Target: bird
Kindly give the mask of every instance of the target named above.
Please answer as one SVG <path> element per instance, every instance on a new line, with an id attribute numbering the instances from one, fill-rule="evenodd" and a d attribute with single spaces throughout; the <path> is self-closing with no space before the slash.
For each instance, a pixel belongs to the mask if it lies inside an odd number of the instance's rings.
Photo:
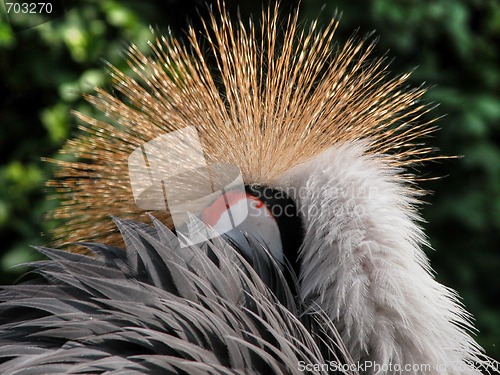
<path id="1" fill-rule="evenodd" d="M 72 157 L 50 161 L 59 167 L 50 184 L 61 204 L 51 216 L 64 222 L 53 231 L 57 246 L 69 249 L 36 248 L 49 259 L 30 264 L 40 278 L 0 289 L 0 373 L 5 374 L 52 373 L 147 373 L 373 374 L 475 374 L 495 370 L 495 363 L 474 340 L 472 317 L 460 303 L 456 292 L 436 281 L 423 248 L 430 246 L 420 224 L 419 205 L 425 196 L 413 167 L 442 158 L 422 141 L 436 130 L 431 106 L 424 101 L 425 87 L 409 87 L 410 73 L 391 76 L 387 56 L 373 57 L 377 41 L 355 35 L 343 44 L 336 39 L 337 19 L 321 28 L 317 21 L 301 27 L 298 11 L 292 11 L 281 25 L 278 4 L 263 10 L 259 23 L 231 18 L 222 1 L 204 22 L 201 33 L 190 26 L 184 39 L 154 30 L 147 53 L 132 44 L 127 53 L 128 72 L 108 64 L 113 91 L 98 88 L 86 98 L 103 116 L 74 113 L 80 124 L 80 134 L 68 142 L 61 152 Z"/>

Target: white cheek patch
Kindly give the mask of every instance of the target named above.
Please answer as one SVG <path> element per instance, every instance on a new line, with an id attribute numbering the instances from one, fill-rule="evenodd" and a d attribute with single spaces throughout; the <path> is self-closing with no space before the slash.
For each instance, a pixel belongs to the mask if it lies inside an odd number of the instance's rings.
<path id="1" fill-rule="evenodd" d="M 231 228 L 232 226 L 232 220 L 231 216 L 232 216 L 229 211 L 224 211 L 226 212 L 222 213 L 219 219 L 213 229 L 220 234 L 222 234 L 228 230 L 225 228 Z"/>
<path id="2" fill-rule="evenodd" d="M 237 201 L 237 202 L 230 205 L 221 213 L 219 218 L 213 227 L 215 231 L 221 234 L 227 232 L 227 228 L 233 228 L 237 226 L 243 222 L 248 214 L 248 211 L 251 205 L 249 207 L 247 204 L 247 199 L 243 198 Z"/>
<path id="3" fill-rule="evenodd" d="M 284 264 L 284 257 L 280 233 L 277 223 L 271 212 L 263 202 L 253 196 L 249 196 L 247 200 L 248 204 L 248 215 L 241 225 L 238 226 L 238 229 L 251 235 L 264 244 L 273 256 L 280 264 Z"/>
<path id="4" fill-rule="evenodd" d="M 235 202 L 234 201 L 222 212 L 213 226 L 213 229 L 221 234 L 225 233 L 240 245 L 242 251 L 251 256 L 249 248 L 242 242 L 246 242 L 243 237 L 235 232 L 240 232 L 245 235 L 252 237 L 264 245 L 278 263 L 284 265 L 284 257 L 279 228 L 271 212 L 263 202 L 254 196 L 248 194 Z M 226 228 L 232 227 L 236 230 L 228 232 Z M 246 216 L 244 220 L 236 220 L 244 216 Z M 239 225 L 234 226 L 235 220 Z M 210 211 L 213 207 L 208 208 Z"/>

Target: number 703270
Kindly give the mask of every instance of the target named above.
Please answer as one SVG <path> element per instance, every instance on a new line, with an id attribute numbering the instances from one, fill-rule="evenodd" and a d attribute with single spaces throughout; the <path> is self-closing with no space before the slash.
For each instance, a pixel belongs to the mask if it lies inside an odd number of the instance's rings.
<path id="1" fill-rule="evenodd" d="M 12 13 L 19 14 L 17 13 L 32 14 L 48 14 L 52 13 L 53 8 L 52 3 L 47 2 L 47 3 L 40 2 L 36 3 L 35 2 L 25 3 L 9 2 L 5 3 L 7 13 Z"/>

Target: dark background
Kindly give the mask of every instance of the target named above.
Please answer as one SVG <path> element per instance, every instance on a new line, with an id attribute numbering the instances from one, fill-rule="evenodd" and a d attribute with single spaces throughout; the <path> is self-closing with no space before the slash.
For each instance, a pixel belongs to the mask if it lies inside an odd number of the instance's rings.
<path id="1" fill-rule="evenodd" d="M 479 342 L 492 357 L 500 358 L 500 54 L 500 2 L 493 0 L 369 0 L 330 1 L 322 0 L 301 0 L 300 9 L 304 23 L 317 17 L 323 22 L 330 20 L 338 9 L 342 14 L 338 40 L 344 41 L 355 32 L 364 35 L 374 30 L 379 38 L 377 54 L 387 53 L 394 61 L 390 69 L 395 75 L 417 67 L 410 81 L 415 87 L 425 81 L 430 88 L 425 100 L 441 104 L 431 115 L 435 117 L 446 115 L 437 122 L 440 130 L 429 142 L 445 155 L 458 155 L 464 158 L 436 162 L 419 168 L 419 176 L 442 179 L 423 182 L 422 186 L 431 191 L 421 211 L 426 221 L 425 228 L 435 251 L 427 250 L 439 281 L 459 292 L 467 309 L 475 316 Z M 36 251 L 28 246 L 50 242 L 49 229 L 57 224 L 44 219 L 46 212 L 58 203 L 46 199 L 45 183 L 51 175 L 50 165 L 41 161 L 41 157 L 54 157 L 67 138 L 78 132 L 69 111 L 74 109 L 88 113 L 93 111 L 81 98 L 82 93 L 91 92 L 94 85 L 109 87 L 104 60 L 126 69 L 122 54 L 128 43 L 134 43 L 146 52 L 151 25 L 165 32 L 169 26 L 179 38 L 190 20 L 195 27 L 200 26 L 198 13 L 207 14 L 206 1 L 169 0 L 143 1 L 88 0 L 79 2 L 58 18 L 21 32 L 15 31 L 45 20 L 37 15 L 19 15 L 14 19 L 0 16 L 0 283 L 14 282 L 26 269 L 12 266 L 37 258 Z M 263 3 L 258 1 L 227 1 L 231 13 L 258 18 Z M 300 5 L 294 1 L 281 1 L 283 13 Z"/>

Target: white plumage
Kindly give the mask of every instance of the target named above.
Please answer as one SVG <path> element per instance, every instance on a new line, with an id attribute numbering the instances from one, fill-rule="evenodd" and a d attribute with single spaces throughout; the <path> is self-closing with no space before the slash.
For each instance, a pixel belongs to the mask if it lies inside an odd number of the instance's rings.
<path id="1" fill-rule="evenodd" d="M 458 300 L 455 292 L 435 281 L 427 258 L 422 248 L 429 245 L 418 223 L 421 219 L 417 211 L 415 192 L 409 189 L 398 176 L 401 171 L 388 167 L 377 155 L 366 155 L 364 142 L 349 142 L 330 149 L 278 177 L 274 183 L 294 194 L 304 223 L 306 236 L 301 249 L 302 267 L 300 292 L 304 301 L 313 301 L 320 305 L 335 322 L 354 361 L 368 360 L 383 366 L 391 364 L 431 366 L 431 374 L 481 374 L 472 367 L 481 362 L 485 355 L 469 333 L 473 328 L 468 314 Z"/>

